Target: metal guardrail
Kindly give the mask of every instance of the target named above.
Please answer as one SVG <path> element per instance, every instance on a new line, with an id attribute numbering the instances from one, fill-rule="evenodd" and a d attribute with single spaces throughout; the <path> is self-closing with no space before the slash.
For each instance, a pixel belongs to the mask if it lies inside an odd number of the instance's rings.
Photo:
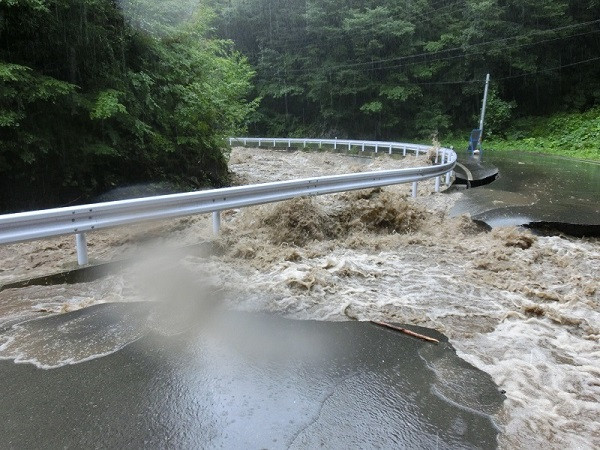
<path id="1" fill-rule="evenodd" d="M 236 142 L 246 145 L 254 143 L 260 146 L 270 144 L 275 147 L 279 144 L 283 144 L 290 148 L 293 144 L 301 145 L 305 148 L 310 145 L 318 145 L 319 149 L 324 145 L 331 145 L 334 149 L 347 147 L 348 150 L 359 148 L 363 151 L 372 147 L 375 153 L 387 151 L 389 154 L 401 152 L 405 157 L 408 152 L 413 152 L 417 156 L 421 153 L 426 153 L 432 146 L 407 143 L 381 141 L 376 141 L 333 139 L 284 138 L 254 138 L 244 137 L 242 138 L 229 138 L 230 145 Z"/>
<path id="2" fill-rule="evenodd" d="M 436 151 L 436 165 L 402 169 L 356 173 L 308 178 L 243 186 L 108 202 L 11 214 L 0 215 L 0 244 L 13 243 L 70 234 L 76 234 L 78 262 L 82 266 L 88 263 L 85 233 L 138 222 L 213 212 L 213 229 L 216 234 L 220 226 L 220 211 L 231 209 L 280 201 L 303 196 L 310 196 L 413 182 L 412 196 L 416 196 L 417 182 L 436 177 L 435 190 L 439 191 L 440 177 L 446 173 L 446 185 L 450 180 L 450 174 L 456 163 L 457 156 L 453 150 L 441 148 Z M 258 138 L 229 138 L 230 146 L 235 142 L 246 144 L 285 144 L 290 147 L 294 144 L 311 145 L 331 145 L 335 150 L 339 146 L 358 147 L 363 151 L 370 148 L 383 151 L 421 154 L 429 150 L 427 146 L 403 143 L 349 140 Z"/>

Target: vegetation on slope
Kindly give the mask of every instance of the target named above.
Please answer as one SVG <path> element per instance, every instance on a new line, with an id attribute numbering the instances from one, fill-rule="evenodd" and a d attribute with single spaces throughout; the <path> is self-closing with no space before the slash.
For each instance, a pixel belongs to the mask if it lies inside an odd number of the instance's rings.
<path id="1" fill-rule="evenodd" d="M 507 133 L 505 139 L 495 139 L 487 144 L 490 148 L 507 149 L 515 149 L 555 154 L 583 159 L 600 160 L 600 108 L 595 108 L 583 113 L 562 113 L 548 117 L 534 117 L 519 119 L 512 124 Z"/>
<path id="2" fill-rule="evenodd" d="M 593 108 L 583 113 L 560 113 L 547 117 L 534 116 L 518 119 L 512 122 L 503 134 L 492 134 L 484 140 L 483 145 L 484 149 L 495 150 L 518 150 L 552 154 L 582 159 L 595 160 L 600 160 L 600 108 Z M 453 145 L 457 150 L 466 148 L 466 140 L 469 134 L 469 129 L 462 132 L 448 135 L 442 140 L 444 145 Z"/>
<path id="3" fill-rule="evenodd" d="M 221 0 L 213 0 L 218 14 L 217 27 L 221 36 L 234 40 L 236 47 L 246 55 L 257 71 L 255 93 L 264 99 L 253 118 L 251 132 L 258 135 L 302 135 L 381 138 L 428 139 L 434 132 L 443 138 L 454 130 L 471 130 L 478 123 L 485 73 L 491 73 L 492 81 L 486 125 L 486 138 L 514 139 L 509 136 L 515 120 L 526 129 L 541 122 L 534 120 L 519 122 L 520 117 L 547 116 L 568 111 L 575 113 L 587 111 L 600 103 L 600 0 Z M 559 143 L 559 136 L 550 139 Z"/>
<path id="4" fill-rule="evenodd" d="M 464 147 L 469 130 L 477 125 L 485 73 L 493 74 L 483 144 L 489 148 L 520 148 L 598 159 L 598 116 L 600 101 L 600 0 L 49 0 L 0 0 L 0 211 L 59 205 L 85 200 L 112 187 L 135 183 L 165 181 L 188 187 L 223 184 L 227 177 L 225 136 L 249 131 L 258 135 L 362 137 L 376 139 L 404 139 L 457 138 Z"/>
<path id="5" fill-rule="evenodd" d="M 211 37 L 211 12 L 194 1 L 158 0 L 123 0 L 119 3 L 105 0 L 0 0 L 0 177 L 0 211 L 55 205 L 83 199 L 118 185 L 160 180 L 195 186 L 222 184 L 226 180 L 227 168 L 222 150 L 227 136 L 240 131 L 247 115 L 255 105 L 246 101 L 253 73 L 245 58 L 232 49 L 231 43 Z"/>

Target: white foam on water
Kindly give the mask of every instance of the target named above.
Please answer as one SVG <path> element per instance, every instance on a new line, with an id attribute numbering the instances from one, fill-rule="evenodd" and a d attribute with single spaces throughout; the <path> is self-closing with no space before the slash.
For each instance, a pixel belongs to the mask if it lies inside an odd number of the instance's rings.
<path id="1" fill-rule="evenodd" d="M 479 264 L 478 253 L 466 251 L 450 259 L 443 247 L 401 246 L 393 250 L 373 253 L 367 248 L 361 250 L 340 248 L 322 255 L 295 261 L 277 262 L 261 270 L 244 268 L 228 274 L 227 282 L 239 287 L 238 307 L 255 310 L 266 310 L 301 319 L 336 320 L 382 320 L 432 327 L 448 335 L 463 358 L 491 375 L 499 387 L 507 391 L 506 407 L 498 420 L 503 431 L 500 443 L 502 448 L 598 448 L 600 441 L 598 422 L 600 415 L 600 300 L 598 296 L 596 269 L 600 247 L 597 242 L 579 242 L 556 238 L 538 238 L 533 248 L 525 250 L 515 248 L 509 260 L 519 262 L 504 270 L 493 266 L 473 272 L 472 267 Z M 474 238 L 477 246 L 490 239 L 494 248 L 493 238 L 486 236 Z M 541 262 L 539 257 L 547 252 L 559 259 Z M 536 260 L 542 267 L 529 269 L 529 264 Z M 562 264 L 565 258 L 572 261 L 567 265 Z M 461 244 L 467 247 L 468 236 Z M 529 256 L 517 254 L 531 251 Z"/>
<path id="2" fill-rule="evenodd" d="M 237 223 L 228 230 L 235 239 L 225 241 L 226 245 L 240 248 L 229 252 L 237 258 L 212 260 L 213 267 L 236 265 L 237 271 L 226 270 L 228 283 L 238 288 L 237 306 L 241 308 L 272 311 L 292 317 L 326 320 L 384 320 L 432 327 L 446 334 L 464 359 L 490 374 L 499 386 L 507 391 L 506 405 L 498 419 L 503 431 L 500 441 L 501 448 L 600 448 L 600 349 L 600 242 L 596 239 L 575 239 L 559 237 L 536 237 L 513 227 L 482 234 L 464 220 L 435 222 L 435 214 L 444 215 L 452 206 L 452 195 L 418 198 L 417 203 L 435 207 L 434 217 L 428 217 L 418 230 L 402 235 L 362 232 L 333 239 L 318 239 L 296 248 L 287 248 L 272 237 L 282 234 L 260 221 L 270 212 L 252 211 L 253 222 L 244 219 L 244 212 L 236 216 Z M 313 200 L 313 208 L 331 212 L 331 197 Z M 243 231 L 251 223 L 251 237 Z"/>
<path id="3" fill-rule="evenodd" d="M 146 331 L 133 314 L 122 314 L 109 320 L 104 316 L 101 321 L 96 322 L 97 310 L 82 315 L 74 316 L 63 316 L 65 320 L 55 320 L 33 319 L 14 325 L 0 337 L 0 359 L 12 360 L 16 363 L 28 363 L 42 369 L 50 369 L 80 363 L 111 354 L 121 349 L 130 343 L 136 341 Z"/>
<path id="4" fill-rule="evenodd" d="M 491 333 L 481 334 L 469 339 L 457 340 L 456 345 L 461 357 L 489 373 L 506 392 L 507 398 L 504 413 L 504 432 L 499 439 L 503 448 L 598 448 L 599 438 L 598 418 L 600 414 L 600 352 L 597 339 L 587 339 L 570 327 L 558 327 L 551 320 L 532 318 L 511 318 L 500 323 Z"/>

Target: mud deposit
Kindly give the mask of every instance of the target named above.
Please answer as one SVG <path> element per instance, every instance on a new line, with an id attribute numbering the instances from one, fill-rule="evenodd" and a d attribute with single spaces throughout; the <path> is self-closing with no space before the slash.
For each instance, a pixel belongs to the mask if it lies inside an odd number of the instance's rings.
<path id="1" fill-rule="evenodd" d="M 213 286 L 227 305 L 240 310 L 272 312 L 291 318 L 337 321 L 358 320 L 381 320 L 430 327 L 446 334 L 463 359 L 490 374 L 508 398 L 495 418 L 501 429 L 499 443 L 502 448 L 600 448 L 600 383 L 600 242 L 596 239 L 579 239 L 557 236 L 543 237 L 515 228 L 484 229 L 465 216 L 449 218 L 447 213 L 462 193 L 431 195 L 434 182 L 420 184 L 418 199 L 409 198 L 409 185 L 297 200 L 224 213 L 222 233 L 216 242 L 222 254 L 204 257 L 182 254 L 173 260 L 179 279 L 154 275 L 157 269 L 130 269 L 95 282 L 60 286 L 34 286 L 0 291 L 0 311 L 5 330 L 0 339 L 0 356 L 45 366 L 85 359 L 86 355 L 58 352 L 54 360 L 41 361 L 30 344 L 34 330 L 22 324 L 23 320 L 103 302 L 145 300 L 175 296 L 182 305 L 191 292 L 203 292 L 205 286 Z M 336 154 L 287 153 L 253 149 L 234 149 L 230 165 L 240 181 L 252 182 L 415 164 L 414 158 L 365 160 Z M 111 231 L 89 236 L 91 257 L 98 260 L 115 258 L 143 247 L 158 248 L 167 241 L 183 244 L 210 238 L 209 217 L 198 217 L 137 229 Z M 70 238 L 0 247 L 0 283 L 64 268 L 64 261 L 74 261 L 74 246 Z M 96 352 L 105 354 L 104 340 Z"/>

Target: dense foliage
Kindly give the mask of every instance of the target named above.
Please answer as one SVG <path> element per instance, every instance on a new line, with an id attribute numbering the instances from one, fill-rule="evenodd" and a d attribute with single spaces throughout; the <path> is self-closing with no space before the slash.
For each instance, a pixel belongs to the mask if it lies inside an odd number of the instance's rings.
<path id="1" fill-rule="evenodd" d="M 594 108 L 582 113 L 560 113 L 547 117 L 526 117 L 515 120 L 502 137 L 495 137 L 485 143 L 485 147 L 489 149 L 524 150 L 585 159 L 600 160 L 600 108 Z"/>
<path id="2" fill-rule="evenodd" d="M 256 93 L 264 99 L 254 118 L 252 129 L 256 134 L 342 136 L 381 138 L 427 138 L 434 132 L 443 137 L 449 130 L 473 128 L 477 123 L 485 74 L 491 73 L 493 82 L 487 118 L 486 136 L 503 136 L 514 118 L 533 115 L 549 115 L 563 110 L 584 111 L 600 103 L 600 0 L 214 0 L 219 15 L 218 28 L 222 36 L 233 39 L 257 70 Z"/>
<path id="3" fill-rule="evenodd" d="M 226 136 L 240 131 L 247 115 L 256 105 L 246 101 L 253 73 L 245 58 L 233 51 L 231 43 L 210 37 L 211 12 L 194 1 L 159 0 L 37 0 L 0 0 L 0 210 L 45 206 L 81 200 L 117 185 L 160 180 L 195 186 L 222 184 L 228 168 L 222 150 Z"/>

